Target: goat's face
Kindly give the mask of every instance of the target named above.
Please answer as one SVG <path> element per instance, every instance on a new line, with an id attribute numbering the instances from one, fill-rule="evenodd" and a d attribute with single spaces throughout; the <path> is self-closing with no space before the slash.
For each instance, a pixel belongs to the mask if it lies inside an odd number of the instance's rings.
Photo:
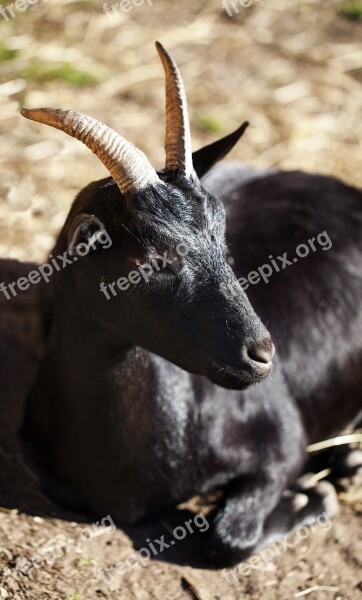
<path id="1" fill-rule="evenodd" d="M 88 188 L 79 196 L 70 214 L 64 231 L 69 251 L 76 253 L 78 243 L 90 243 L 104 227 L 113 244 L 105 251 L 100 249 L 79 260 L 74 273 L 84 315 L 92 322 L 100 322 L 114 343 L 117 338 L 122 343 L 138 345 L 171 361 L 189 371 L 205 375 L 214 382 L 223 386 L 238 389 L 263 379 L 270 372 L 273 350 L 270 336 L 254 312 L 229 265 L 225 237 L 225 212 L 222 203 L 202 189 L 197 181 L 191 182 L 181 177 L 160 176 L 166 184 L 148 188 L 140 193 L 131 193 L 122 197 L 116 185 L 110 181 L 92 185 L 92 198 Z"/>
<path id="2" fill-rule="evenodd" d="M 113 344 L 135 344 L 160 355 L 189 371 L 205 375 L 222 386 L 239 389 L 266 377 L 270 371 L 274 349 L 269 335 L 254 312 L 227 262 L 227 251 L 225 243 L 225 216 L 223 206 L 201 188 L 199 179 L 211 165 L 226 154 L 241 136 L 247 125 L 243 124 L 236 132 L 192 155 L 185 93 L 181 76 L 173 59 L 158 42 L 157 46 L 166 74 L 166 169 L 158 175 L 143 153 L 105 124 L 80 113 L 50 109 L 22 110 L 23 115 L 57 128 L 80 140 L 94 152 L 108 169 L 114 181 L 91 184 L 76 200 L 57 244 L 57 251 L 67 249 L 70 254 L 79 253 L 79 244 L 93 244 L 96 234 L 105 229 L 114 241 L 106 253 L 91 253 L 78 262 L 77 267 L 61 276 L 77 278 L 62 287 L 63 291 L 75 284 L 82 311 L 82 322 L 99 323 L 106 332 L 104 338 Z"/>

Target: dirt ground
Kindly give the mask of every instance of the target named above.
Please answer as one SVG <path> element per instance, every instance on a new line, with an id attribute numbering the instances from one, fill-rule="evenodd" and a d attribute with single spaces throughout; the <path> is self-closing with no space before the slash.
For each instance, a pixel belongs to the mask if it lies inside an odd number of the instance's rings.
<path id="1" fill-rule="evenodd" d="M 77 191 L 91 180 L 105 175 L 104 167 L 81 144 L 56 131 L 20 118 L 19 107 L 48 106 L 77 109 L 101 119 L 141 147 L 157 167 L 163 163 L 164 99 L 162 69 L 153 44 L 157 38 L 174 54 L 182 70 L 188 92 L 194 150 L 237 127 L 246 118 L 252 127 L 231 155 L 258 167 L 298 168 L 337 176 L 351 184 L 362 186 L 361 152 L 362 138 L 362 22 L 350 8 L 351 2 L 328 0 L 254 0 L 247 9 L 239 5 L 230 18 L 219 0 L 174 3 L 164 0 L 134 2 L 128 12 L 117 9 L 104 14 L 102 0 L 39 0 L 6 20 L 0 15 L 0 158 L 2 169 L 0 188 L 0 257 L 43 261 Z M 132 567 L 124 568 L 125 561 L 139 548 L 163 535 L 170 539 L 172 528 L 186 522 L 188 512 L 178 509 L 160 521 L 124 531 L 94 525 L 98 519 L 64 512 L 42 494 L 38 479 L 23 460 L 16 432 L 21 422 L 24 401 L 44 349 L 38 314 L 37 286 L 10 304 L 0 299 L 0 357 L 0 599 L 33 600 L 160 599 L 227 600 L 236 599 L 287 600 L 304 597 L 319 600 L 352 600 L 362 597 L 362 487 L 351 486 L 341 494 L 341 512 L 330 527 L 319 525 L 306 532 L 303 541 L 298 533 L 270 561 L 234 573 L 208 570 L 200 562 L 198 548 L 203 533 L 195 531 L 143 565 L 131 559 Z M 0 281 L 13 281 L 26 267 L 0 262 Z M 16 340 L 11 353 L 4 353 L 7 339 Z"/>

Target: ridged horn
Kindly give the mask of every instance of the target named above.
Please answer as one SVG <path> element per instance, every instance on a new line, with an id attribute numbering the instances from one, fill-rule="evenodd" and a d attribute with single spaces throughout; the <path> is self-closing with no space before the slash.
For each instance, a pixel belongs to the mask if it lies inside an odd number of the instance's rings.
<path id="1" fill-rule="evenodd" d="M 159 184 L 164 185 L 144 154 L 131 143 L 102 122 L 91 117 L 74 111 L 48 108 L 38 108 L 36 109 L 22 109 L 21 114 L 28 119 L 52 126 L 83 142 L 103 163 L 117 184 L 122 193 L 126 193 L 132 190 L 140 190 L 150 185 Z"/>
<path id="2" fill-rule="evenodd" d="M 194 172 L 192 160 L 192 156 L 191 139 L 186 94 L 181 74 L 174 60 L 160 42 L 156 42 L 156 47 L 164 68 L 166 80 L 166 132 L 165 143 L 166 161 L 165 166 L 166 170 L 177 170 L 189 178 Z"/>

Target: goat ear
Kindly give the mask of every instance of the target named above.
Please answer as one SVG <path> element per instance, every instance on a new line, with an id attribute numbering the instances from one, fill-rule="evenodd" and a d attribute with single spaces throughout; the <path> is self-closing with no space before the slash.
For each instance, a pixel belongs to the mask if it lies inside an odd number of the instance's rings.
<path id="1" fill-rule="evenodd" d="M 204 147 L 193 153 L 193 162 L 194 168 L 200 180 L 211 168 L 211 167 L 227 155 L 232 149 L 241 137 L 249 125 L 249 122 L 245 121 L 238 129 L 232 133 L 215 142 Z"/>
<path id="2" fill-rule="evenodd" d="M 80 256 L 86 255 L 85 248 L 86 246 L 89 250 L 96 247 L 97 241 L 100 233 L 105 231 L 105 226 L 98 218 L 92 215 L 82 213 L 76 216 L 69 226 L 67 234 L 68 242 L 68 253 L 70 256 L 74 256 L 78 254 L 77 250 L 78 246 L 82 244 L 83 246 L 82 252 L 79 252 Z"/>

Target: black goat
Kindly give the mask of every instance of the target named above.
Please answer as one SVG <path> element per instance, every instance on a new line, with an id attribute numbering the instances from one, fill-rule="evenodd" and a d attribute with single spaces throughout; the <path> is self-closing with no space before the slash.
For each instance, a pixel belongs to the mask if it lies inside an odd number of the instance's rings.
<path id="1" fill-rule="evenodd" d="M 212 192 L 218 193 L 217 177 L 204 180 L 211 192 L 206 192 L 199 179 L 233 146 L 246 127 L 194 154 L 192 160 L 186 102 L 181 77 L 173 60 L 158 43 L 166 75 L 166 169 L 157 175 L 142 153 L 102 123 L 74 112 L 48 109 L 23 110 L 25 117 L 60 128 L 83 142 L 96 153 L 114 177 L 90 184 L 77 196 L 52 254 L 67 251 L 79 262 L 55 274 L 52 290 L 54 319 L 47 354 L 27 406 L 26 429 L 44 451 L 53 472 L 80 494 L 92 511 L 110 515 L 120 523 L 130 523 L 197 495 L 222 486 L 225 497 L 212 515 L 208 548 L 217 564 L 233 563 L 263 543 L 264 524 L 280 503 L 284 490 L 294 483 L 303 466 L 307 442 L 341 429 L 358 413 L 362 371 L 361 332 L 362 194 L 332 179 L 296 173 L 250 174 L 239 183 L 223 177 L 224 201 L 228 216 L 227 239 L 235 260 L 235 273 L 230 269 L 225 234 L 225 208 Z M 269 254 L 277 256 L 294 251 L 299 242 L 318 235 L 325 230 L 334 244 L 328 252 L 317 252 L 273 276 L 268 285 L 250 286 L 251 302 L 271 330 L 279 353 L 269 378 L 274 350 L 269 334 L 256 315 L 236 278 L 264 264 Z M 286 516 L 286 531 L 328 509 L 322 493 L 318 501 Z M 104 229 L 114 242 L 106 252 L 94 252 L 82 258 L 79 244 L 94 245 Z M 132 279 L 136 285 L 104 293 L 105 283 Z M 146 282 L 128 272 L 153 260 Z"/>

